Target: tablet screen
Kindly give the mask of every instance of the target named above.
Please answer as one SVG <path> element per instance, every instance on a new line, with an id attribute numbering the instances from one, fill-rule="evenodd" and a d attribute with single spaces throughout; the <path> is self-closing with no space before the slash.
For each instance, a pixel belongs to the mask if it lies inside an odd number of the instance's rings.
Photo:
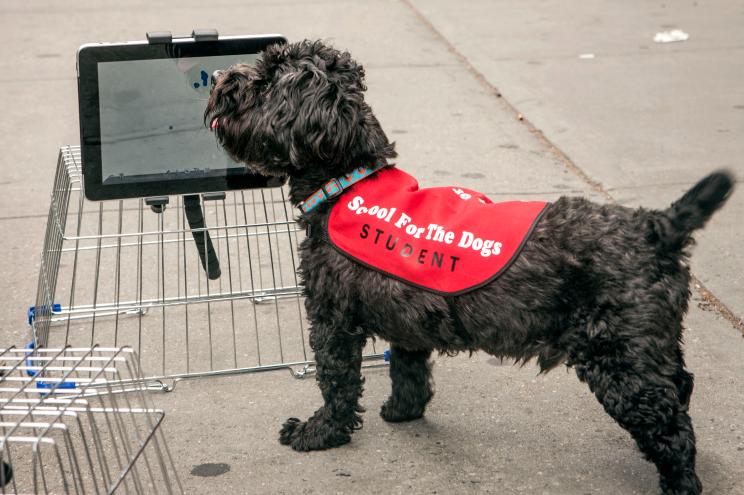
<path id="1" fill-rule="evenodd" d="M 257 55 L 223 55 L 219 56 L 109 62 L 98 63 L 99 105 L 101 141 L 101 178 L 104 185 L 138 182 L 214 177 L 232 173 L 244 173 L 244 167 L 232 161 L 218 146 L 214 137 L 203 125 L 203 114 L 210 88 L 210 76 L 215 70 L 224 69 L 238 62 L 252 63 Z"/>
<path id="2" fill-rule="evenodd" d="M 219 146 L 213 134 L 204 126 L 203 119 L 211 85 L 210 76 L 216 70 L 223 70 L 237 63 L 254 63 L 261 51 L 271 44 L 287 42 L 279 35 L 223 37 L 218 40 L 197 42 L 191 38 L 173 39 L 172 43 L 104 43 L 83 45 L 78 52 L 78 81 L 82 158 L 85 197 L 92 200 L 100 200 L 220 191 L 272 186 L 276 180 L 249 173 L 244 165 L 234 162 Z"/>

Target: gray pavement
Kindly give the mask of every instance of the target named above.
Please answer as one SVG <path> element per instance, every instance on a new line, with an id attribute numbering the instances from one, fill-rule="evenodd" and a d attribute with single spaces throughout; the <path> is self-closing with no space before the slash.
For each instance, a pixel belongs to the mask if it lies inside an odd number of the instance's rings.
<path id="1" fill-rule="evenodd" d="M 574 9 L 559 1 L 493 2 L 478 0 L 461 4 L 441 0 L 413 2 L 414 8 L 430 21 L 440 38 L 464 56 L 472 66 L 581 169 L 621 204 L 663 207 L 707 173 L 717 168 L 728 168 L 742 175 L 744 145 L 739 138 L 744 132 L 744 66 L 744 30 L 740 29 L 744 16 L 744 2 L 682 3 L 600 1 Z M 744 315 L 744 277 L 732 276 L 731 268 L 744 265 L 744 255 L 737 245 L 741 235 L 732 235 L 736 215 L 744 205 L 743 195 L 737 193 L 726 211 L 699 236 L 700 245 L 692 262 L 696 274 L 735 314 Z M 655 32 L 680 27 L 691 35 L 688 42 L 657 45 L 652 39 Z M 593 54 L 594 59 L 579 58 L 583 54 Z"/>
<path id="2" fill-rule="evenodd" d="M 1 270 L 6 282 L 0 316 L 2 345 L 28 340 L 22 314 L 33 300 L 48 201 L 59 145 L 78 143 L 74 54 L 78 45 L 89 41 L 140 39 L 146 30 L 167 29 L 186 34 L 193 27 L 216 27 L 226 34 L 281 32 L 292 40 L 321 37 L 351 51 L 367 70 L 368 99 L 389 135 L 398 142 L 399 165 L 418 177 L 423 186 L 456 184 L 482 191 L 495 200 L 518 197 L 554 199 L 562 194 L 586 195 L 598 201 L 607 200 L 584 179 L 598 182 L 611 197 L 624 204 L 663 207 L 710 169 L 728 167 L 744 177 L 742 132 L 744 125 L 743 2 L 687 3 L 600 2 L 568 8 L 562 1 L 487 2 L 403 1 L 291 1 L 67 2 L 6 0 L 0 8 L 0 29 L 6 36 L 0 47 L 0 135 L 4 139 L 0 165 L 5 175 L 0 182 Z M 365 426 L 348 446 L 327 452 L 297 454 L 276 443 L 277 428 L 288 415 L 308 416 L 321 401 L 313 380 L 298 381 L 281 372 L 180 383 L 173 393 L 154 398 L 168 412 L 165 429 L 189 493 L 444 493 L 657 494 L 655 469 L 641 458 L 628 435 L 608 418 L 588 390 L 563 369 L 541 377 L 531 365 L 519 369 L 481 354 L 474 357 L 437 358 L 434 375 L 438 391 L 425 420 L 403 425 L 387 425 L 376 415 L 390 388 L 384 369 L 366 370 Z M 685 337 L 689 366 L 697 377 L 691 410 L 699 444 L 699 472 L 708 493 L 744 494 L 744 435 L 743 416 L 744 342 L 735 327 L 694 294 Z M 744 314 L 744 258 L 737 244 L 743 228 L 738 215 L 744 205 L 744 194 L 739 190 L 699 237 L 692 264 L 695 275 L 740 319 Z M 690 41 L 673 45 L 654 45 L 654 32 L 677 26 L 691 33 Z M 222 462 L 231 465 L 227 473 L 210 478 L 189 474 L 194 465 Z M 545 134 L 548 144 L 515 114 L 520 113 Z"/>

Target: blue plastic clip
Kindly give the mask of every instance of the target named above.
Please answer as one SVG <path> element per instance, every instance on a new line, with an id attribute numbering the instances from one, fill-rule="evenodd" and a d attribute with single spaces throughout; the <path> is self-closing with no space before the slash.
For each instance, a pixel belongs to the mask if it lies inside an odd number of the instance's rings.
<path id="1" fill-rule="evenodd" d="M 71 381 L 54 382 L 44 381 L 37 381 L 36 384 L 37 388 L 50 389 L 54 388 L 55 386 L 59 389 L 72 389 L 76 388 L 76 383 Z"/>
<path id="2" fill-rule="evenodd" d="M 35 350 L 36 346 L 34 341 L 31 341 L 24 347 L 29 350 L 26 353 L 27 356 L 29 355 Z M 30 370 L 26 370 L 27 374 L 32 377 L 36 376 L 37 372 L 29 369 Z M 29 366 L 34 366 L 33 365 L 28 357 L 26 359 L 26 366 L 31 367 Z"/>
<path id="3" fill-rule="evenodd" d="M 76 388 L 76 383 L 72 381 L 53 382 L 40 380 L 35 381 L 37 388 L 48 389 L 53 389 L 57 384 L 57 389 L 72 389 Z M 26 353 L 28 357 L 36 348 L 35 342 L 31 341 L 24 347 L 28 350 Z M 26 371 L 29 377 L 35 377 L 38 375 L 39 371 L 28 369 Z M 27 367 L 35 366 L 34 365 L 29 357 L 25 359 Z"/>
<path id="4" fill-rule="evenodd" d="M 385 349 L 383 352 L 383 358 L 385 362 L 390 362 L 391 356 L 391 350 L 389 349 Z"/>
<path id="5" fill-rule="evenodd" d="M 32 325 L 36 315 L 36 306 L 29 306 L 27 313 L 28 323 L 30 327 Z M 62 313 L 62 308 L 61 304 L 56 303 L 52 305 L 52 314 Z"/>

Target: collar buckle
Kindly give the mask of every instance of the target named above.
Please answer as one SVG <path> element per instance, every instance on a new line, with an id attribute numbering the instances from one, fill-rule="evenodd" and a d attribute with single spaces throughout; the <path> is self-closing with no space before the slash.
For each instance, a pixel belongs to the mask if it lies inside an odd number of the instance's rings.
<path id="1" fill-rule="evenodd" d="M 341 183 L 337 178 L 330 179 L 330 181 L 323 185 L 321 189 L 327 200 L 338 196 L 342 193 L 344 189 Z"/>

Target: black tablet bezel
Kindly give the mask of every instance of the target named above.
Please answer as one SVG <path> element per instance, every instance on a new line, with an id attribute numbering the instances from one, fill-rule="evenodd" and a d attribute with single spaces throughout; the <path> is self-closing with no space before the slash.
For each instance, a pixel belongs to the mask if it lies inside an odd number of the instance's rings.
<path id="1" fill-rule="evenodd" d="M 91 200 L 99 201 L 104 200 L 221 191 L 262 187 L 267 187 L 276 183 L 262 176 L 249 173 L 219 177 L 139 182 L 103 185 L 102 179 L 101 140 L 98 76 L 98 62 L 128 61 L 224 55 L 255 54 L 276 43 L 286 43 L 287 39 L 280 35 L 220 37 L 217 41 L 196 41 L 192 38 L 175 38 L 171 43 L 151 44 L 147 42 L 109 43 L 89 44 L 81 46 L 77 53 L 78 93 L 82 164 L 85 196 Z"/>

